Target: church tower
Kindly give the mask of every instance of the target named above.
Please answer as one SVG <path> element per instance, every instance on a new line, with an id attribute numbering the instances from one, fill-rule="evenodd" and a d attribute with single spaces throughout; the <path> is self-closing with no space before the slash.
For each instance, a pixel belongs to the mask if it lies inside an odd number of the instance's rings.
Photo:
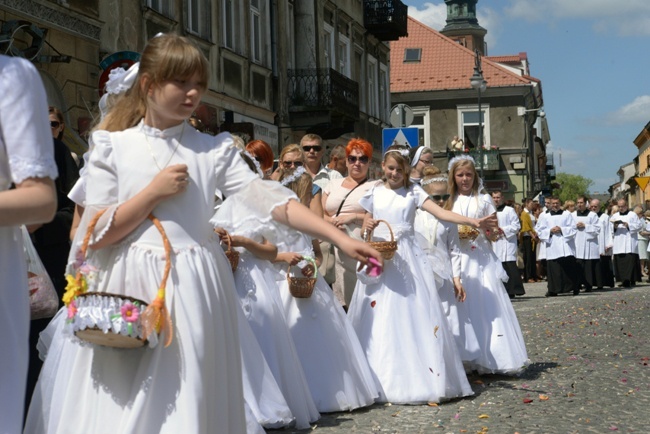
<path id="1" fill-rule="evenodd" d="M 447 14 L 446 25 L 441 31 L 442 34 L 457 42 L 473 51 L 477 50 L 483 55 L 487 55 L 484 40 L 487 30 L 479 25 L 476 15 L 476 4 L 478 0 L 445 0 L 447 7 Z"/>

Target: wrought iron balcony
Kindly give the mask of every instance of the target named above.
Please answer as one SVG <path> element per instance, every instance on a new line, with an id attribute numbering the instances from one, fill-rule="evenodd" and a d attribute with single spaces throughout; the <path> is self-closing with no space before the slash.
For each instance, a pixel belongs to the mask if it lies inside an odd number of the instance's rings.
<path id="1" fill-rule="evenodd" d="M 304 69 L 288 70 L 290 112 L 330 112 L 331 117 L 342 117 L 352 121 L 359 119 L 359 84 L 331 68 L 311 69 Z"/>
<path id="2" fill-rule="evenodd" d="M 366 29 L 377 37 L 380 41 L 387 41 L 396 40 L 403 36 L 407 36 L 407 15 L 408 7 L 399 0 L 364 0 L 364 25 Z"/>
<path id="3" fill-rule="evenodd" d="M 448 158 L 450 159 L 457 155 L 463 155 L 461 154 L 470 155 L 476 163 L 476 169 L 480 171 L 482 165 L 483 170 L 490 170 L 492 171 L 499 170 L 500 166 L 500 154 L 498 149 L 481 150 L 477 149 L 472 149 L 467 152 L 458 152 L 448 151 Z"/>

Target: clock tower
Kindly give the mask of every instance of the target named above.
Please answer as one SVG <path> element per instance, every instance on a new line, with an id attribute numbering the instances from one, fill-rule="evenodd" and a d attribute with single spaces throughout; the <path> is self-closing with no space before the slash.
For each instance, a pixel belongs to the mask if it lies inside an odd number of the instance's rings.
<path id="1" fill-rule="evenodd" d="M 445 0 L 447 7 L 447 14 L 446 25 L 441 31 L 442 34 L 457 42 L 473 51 L 477 50 L 483 55 L 487 54 L 484 40 L 487 30 L 479 25 L 476 15 L 476 4 L 478 0 Z"/>

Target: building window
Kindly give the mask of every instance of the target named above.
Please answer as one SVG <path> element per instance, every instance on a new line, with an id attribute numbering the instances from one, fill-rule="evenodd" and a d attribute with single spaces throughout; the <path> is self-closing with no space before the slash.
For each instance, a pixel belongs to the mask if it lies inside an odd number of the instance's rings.
<path id="1" fill-rule="evenodd" d="M 420 62 L 421 60 L 421 53 L 422 49 L 420 48 L 406 48 L 404 52 L 404 63 L 413 62 Z"/>
<path id="2" fill-rule="evenodd" d="M 389 79 L 388 66 L 384 64 L 380 64 L 379 67 L 378 93 L 379 99 L 379 118 L 387 123 L 389 119 L 390 107 L 390 98 Z"/>
<path id="3" fill-rule="evenodd" d="M 364 54 L 363 49 L 359 44 L 355 44 L 354 56 L 355 68 L 353 79 L 354 80 L 359 83 L 363 83 L 365 79 L 366 75 L 366 67 L 364 61 Z M 366 106 L 367 108 L 367 91 L 366 86 L 360 85 L 359 88 L 359 102 L 360 100 L 359 108 L 361 112 L 367 113 Z"/>
<path id="4" fill-rule="evenodd" d="M 335 67 L 333 51 L 334 43 L 334 30 L 332 26 L 326 23 L 324 25 L 323 44 L 323 48 L 325 59 L 324 65 L 328 68 L 333 68 Z"/>
<path id="5" fill-rule="evenodd" d="M 173 0 L 147 0 L 147 4 L 150 8 L 163 15 L 169 18 L 173 18 Z"/>
<path id="6" fill-rule="evenodd" d="M 377 62 L 375 58 L 369 55 L 368 54 L 367 71 L 367 80 L 368 102 L 368 109 L 367 114 L 375 117 L 379 117 L 378 92 L 378 73 Z"/>
<path id="7" fill-rule="evenodd" d="M 235 50 L 237 40 L 236 36 L 237 0 L 223 0 L 223 45 L 228 48 Z"/>
<path id="8" fill-rule="evenodd" d="M 350 70 L 350 40 L 345 36 L 339 33 L 339 43 L 338 62 L 339 66 L 338 71 L 342 74 L 351 79 Z"/>
<path id="9" fill-rule="evenodd" d="M 210 15 L 211 17 L 209 0 L 189 0 L 187 4 L 187 27 L 189 32 L 205 39 L 210 39 Z"/>
<path id="10" fill-rule="evenodd" d="M 287 6 L 288 7 L 287 14 L 287 25 L 286 29 L 287 33 L 288 61 L 288 69 L 292 69 L 296 68 L 295 51 L 295 25 L 294 10 L 294 6 L 292 1 L 290 1 Z"/>
<path id="11" fill-rule="evenodd" d="M 465 144 L 465 146 L 471 149 L 478 149 L 479 145 L 478 141 L 480 120 L 477 105 L 466 105 L 462 106 L 458 106 L 458 124 L 459 132 L 458 136 L 462 138 Z M 482 104 L 481 108 L 481 112 L 483 120 L 483 130 L 482 139 L 483 143 L 487 148 L 490 144 L 489 111 L 489 104 Z"/>
<path id="12" fill-rule="evenodd" d="M 430 123 L 429 118 L 430 112 L 428 107 L 412 107 L 414 118 L 411 127 L 419 129 L 418 134 L 419 144 L 427 147 L 431 147 L 430 138 Z"/>
<path id="13" fill-rule="evenodd" d="M 260 8 L 259 6 L 260 0 L 251 0 L 251 57 L 254 62 L 260 63 L 262 60 L 262 20 Z"/>

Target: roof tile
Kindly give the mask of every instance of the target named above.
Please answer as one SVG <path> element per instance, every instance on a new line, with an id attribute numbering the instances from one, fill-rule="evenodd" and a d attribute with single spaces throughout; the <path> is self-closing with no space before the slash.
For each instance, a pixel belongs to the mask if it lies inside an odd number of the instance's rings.
<path id="1" fill-rule="evenodd" d="M 472 51 L 409 16 L 408 21 L 408 36 L 391 43 L 391 84 L 390 89 L 391 93 L 436 90 L 467 89 L 471 88 L 470 78 L 473 74 L 475 55 Z M 530 85 L 530 81 L 500 66 L 492 60 L 499 57 L 482 57 L 482 63 L 483 75 L 489 87 L 505 87 Z M 421 61 L 404 63 L 404 52 L 406 48 L 422 48 Z M 513 56 L 500 56 L 509 59 Z"/>

